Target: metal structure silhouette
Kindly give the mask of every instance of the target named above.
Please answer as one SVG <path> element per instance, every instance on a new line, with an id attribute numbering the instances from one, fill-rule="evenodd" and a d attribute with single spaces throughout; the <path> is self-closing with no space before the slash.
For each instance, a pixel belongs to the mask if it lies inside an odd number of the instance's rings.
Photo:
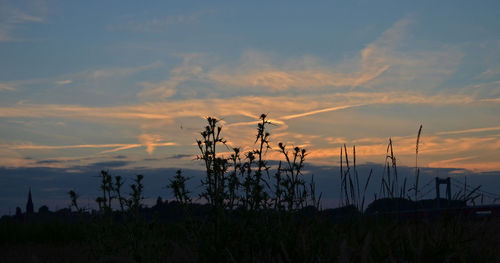
<path id="1" fill-rule="evenodd" d="M 448 205 L 451 200 L 451 182 L 450 177 L 443 179 L 442 179 L 438 177 L 435 178 L 436 188 L 436 202 L 437 208 L 440 208 L 441 204 L 440 203 L 441 199 L 440 194 L 440 186 L 441 184 L 445 184 L 446 186 L 446 196 L 448 203 Z"/>

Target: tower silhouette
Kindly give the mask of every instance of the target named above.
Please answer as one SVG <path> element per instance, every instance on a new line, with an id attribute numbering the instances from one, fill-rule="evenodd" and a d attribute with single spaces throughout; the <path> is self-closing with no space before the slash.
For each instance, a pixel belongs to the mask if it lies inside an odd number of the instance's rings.
<path id="1" fill-rule="evenodd" d="M 26 215 L 30 215 L 33 214 L 34 210 L 33 201 L 32 203 L 31 187 L 29 189 L 28 198 L 26 206 Z"/>
<path id="2" fill-rule="evenodd" d="M 445 184 L 446 186 L 446 192 L 447 202 L 449 206 L 451 199 L 451 194 L 450 177 L 443 179 L 437 177 L 435 178 L 436 186 L 436 202 L 437 208 L 440 208 L 441 207 L 440 200 L 441 199 L 440 194 L 440 186 L 441 184 Z"/>

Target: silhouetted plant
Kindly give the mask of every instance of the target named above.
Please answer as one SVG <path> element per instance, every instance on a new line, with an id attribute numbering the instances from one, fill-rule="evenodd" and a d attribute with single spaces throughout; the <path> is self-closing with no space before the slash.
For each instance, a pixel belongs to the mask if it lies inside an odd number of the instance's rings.
<path id="1" fill-rule="evenodd" d="M 176 175 L 174 176 L 173 180 L 170 180 L 170 184 L 167 187 L 171 189 L 173 191 L 176 201 L 185 206 L 186 205 L 190 204 L 192 200 L 189 196 L 189 192 L 186 188 L 186 182 L 191 178 L 186 178 L 186 177 L 182 175 L 182 171 L 180 169 L 176 171 Z"/>
<path id="2" fill-rule="evenodd" d="M 309 184 L 312 204 L 316 209 L 320 210 L 321 206 L 321 200 L 322 194 L 321 192 L 317 198 L 316 193 L 316 185 L 314 179 L 314 175 L 312 175 L 311 180 Z"/>
<path id="3" fill-rule="evenodd" d="M 280 161 L 276 172 L 274 175 L 274 179 L 275 183 L 274 188 L 274 195 L 273 199 L 274 203 L 274 209 L 282 210 L 285 208 L 282 203 L 282 198 L 283 192 L 282 187 L 283 183 L 282 176 L 282 162 Z"/>
<path id="4" fill-rule="evenodd" d="M 340 152 L 341 188 L 341 204 L 349 206 L 317 213 L 310 217 L 310 209 L 295 211 L 308 205 L 320 206 L 321 193 L 317 199 L 314 177 L 307 183 L 302 172 L 307 152 L 299 147 L 288 148 L 282 143 L 278 144 L 280 154 L 286 160 L 280 161 L 274 177 L 274 188 L 267 185 L 269 167 L 266 163 L 264 153 L 269 147 L 269 133 L 265 132 L 265 115 L 261 115 L 255 149 L 243 154 L 239 148 L 234 148 L 230 158 L 225 159 L 216 154 L 216 144 L 224 145 L 216 119 L 208 118 L 209 123 L 198 143 L 201 153 L 198 159 L 204 160 L 207 170 L 207 176 L 203 181 L 205 199 L 213 206 L 224 212 L 213 217 L 197 204 L 190 204 L 200 209 L 196 216 L 163 222 L 156 218 L 147 221 L 139 216 L 109 217 L 93 217 L 90 224 L 70 224 L 66 229 L 68 240 L 90 247 L 91 251 L 97 251 L 95 261 L 115 258 L 106 256 L 119 254 L 138 262 L 210 262 L 214 261 L 269 262 L 428 262 L 440 261 L 465 262 L 494 262 L 498 257 L 498 250 L 492 249 L 498 242 L 497 235 L 492 235 L 499 227 L 495 220 L 465 220 L 454 217 L 427 221 L 399 220 L 393 221 L 392 215 L 378 215 L 385 220 L 371 217 L 355 217 L 346 222 L 340 216 L 358 214 L 356 210 L 363 210 L 367 186 L 373 173 L 371 169 L 364 186 L 358 175 L 355 145 L 350 158 L 345 144 Z M 399 185 L 395 155 L 390 138 L 387 150 L 382 185 L 386 195 L 393 197 L 405 197 L 406 181 Z M 113 177 L 108 172 L 101 171 L 102 195 L 98 197 L 100 208 L 111 212 L 112 200 L 116 199 L 122 207 L 120 189 L 124 182 L 120 176 Z M 137 175 L 131 186 L 132 191 L 124 204 L 138 216 L 139 209 L 147 215 L 155 209 L 140 209 L 143 197 L 143 175 Z M 187 179 L 179 169 L 168 186 L 173 190 L 177 201 L 183 204 L 191 203 L 186 184 Z M 16 229 L 43 238 L 51 240 L 54 233 L 61 234 L 60 225 L 40 233 L 37 224 L 22 224 Z M 225 211 L 239 205 L 260 211 L 270 207 L 295 213 L 242 213 Z M 11 230 L 12 223 L 1 223 L 0 238 L 15 240 L 23 235 Z M 483 197 L 475 191 L 480 187 L 466 193 L 467 185 L 465 181 L 463 199 Z M 69 191 L 72 207 L 79 211 L 77 192 Z M 159 196 L 156 207 L 168 208 Z M 17 218 L 23 219 L 21 208 L 16 208 Z M 418 194 L 418 178 L 413 189 Z M 418 155 L 419 137 L 415 149 Z M 416 170 L 418 176 L 418 167 L 416 159 Z"/>
<path id="5" fill-rule="evenodd" d="M 414 187 L 415 197 L 415 201 L 418 201 L 418 190 L 419 184 L 420 170 L 418 166 L 418 160 L 419 146 L 422 130 L 423 125 L 420 125 L 417 136 L 416 145 L 415 165 L 415 183 Z"/>
<path id="6" fill-rule="evenodd" d="M 299 208 L 303 208 L 307 200 L 308 194 L 304 178 L 303 179 L 302 168 L 304 167 L 304 163 L 306 154 L 306 150 L 296 146 L 291 154 L 286 148 L 286 145 L 280 142 L 278 145 L 280 151 L 285 159 L 285 165 L 288 167 L 281 168 L 281 172 L 284 172 L 284 176 L 281 182 L 283 189 L 283 199 L 286 204 L 288 209 L 290 210 Z"/>
<path id="7" fill-rule="evenodd" d="M 232 209 L 239 204 L 238 199 L 238 192 L 240 184 L 240 181 L 238 177 L 238 174 L 241 170 L 241 165 L 240 148 L 233 148 L 233 152 L 230 157 L 230 159 L 232 163 L 232 170 L 230 174 L 229 173 L 228 184 L 228 209 Z"/>
<path id="8" fill-rule="evenodd" d="M 126 204 L 127 203 L 126 198 L 124 198 L 121 194 L 121 188 L 124 183 L 121 176 L 116 176 L 114 177 L 115 181 L 113 186 L 113 190 L 116 195 L 117 200 L 118 199 L 120 207 L 120 211 L 123 212 L 124 212 L 124 207 Z"/>
<path id="9" fill-rule="evenodd" d="M 78 200 L 79 196 L 74 190 L 70 190 L 68 193 L 70 197 L 71 202 L 70 209 L 73 208 L 78 212 L 82 212 L 83 210 L 78 205 Z"/>
<path id="10" fill-rule="evenodd" d="M 384 168 L 384 174 L 382 178 L 381 187 L 382 188 L 381 195 L 384 197 L 394 198 L 397 197 L 402 198 L 406 198 L 405 193 L 406 195 L 406 177 L 403 184 L 400 189 L 398 178 L 397 167 L 397 163 L 395 155 L 394 155 L 392 139 L 389 137 L 389 142 L 387 146 L 385 161 Z"/>
<path id="11" fill-rule="evenodd" d="M 247 209 L 251 209 L 254 207 L 253 202 L 252 196 L 254 181 L 253 174 L 253 170 L 252 168 L 254 164 L 255 158 L 253 151 L 250 151 L 245 154 L 245 161 L 241 167 L 240 172 L 243 178 L 243 185 L 242 183 L 243 190 L 243 194 L 241 198 L 242 206 Z"/>
<path id="12" fill-rule="evenodd" d="M 114 197 L 112 194 L 113 189 L 112 180 L 112 176 L 108 173 L 110 172 L 106 171 L 103 170 L 100 172 L 101 182 L 100 188 L 102 192 L 102 196 L 97 198 L 96 201 L 98 204 L 100 210 L 104 210 L 106 212 L 111 212 L 112 210 L 111 206 L 112 200 Z"/>
<path id="13" fill-rule="evenodd" d="M 250 151 L 245 154 L 245 161 L 241 167 L 240 172 L 243 178 L 243 182 L 242 185 L 244 190 L 243 195 L 241 198 L 243 207 L 251 210 L 255 210 L 261 208 L 267 208 L 270 197 L 266 190 L 271 188 L 266 180 L 270 180 L 268 172 L 270 168 L 267 164 L 265 157 L 267 150 L 271 148 L 269 144 L 269 140 L 270 134 L 267 130 L 267 125 L 272 124 L 266 119 L 267 115 L 263 113 L 260 117 L 260 121 L 257 126 L 257 132 L 254 144 L 257 144 L 257 148 Z M 266 178 L 262 178 L 265 172 Z"/>
<path id="14" fill-rule="evenodd" d="M 356 207 L 359 211 L 363 212 L 364 208 L 365 199 L 366 191 L 374 171 L 371 169 L 369 174 L 365 182 L 363 190 L 361 192 L 359 176 L 357 169 L 356 160 L 356 148 L 357 147 L 353 146 L 353 171 L 351 168 L 349 161 L 349 157 L 346 145 L 344 143 L 344 146 L 340 148 L 340 166 L 341 182 L 340 201 L 342 206 L 352 206 Z"/>
<path id="15" fill-rule="evenodd" d="M 203 132 L 201 132 L 202 138 L 201 140 L 197 140 L 197 144 L 201 153 L 197 158 L 204 161 L 206 172 L 206 176 L 202 183 L 204 189 L 200 196 L 206 200 L 213 207 L 217 209 L 224 207 L 224 202 L 227 196 L 226 189 L 226 179 L 225 174 L 227 170 L 227 159 L 223 158 L 217 156 L 216 147 L 219 143 L 224 145 L 226 142 L 221 136 L 222 127 L 216 124 L 220 121 L 215 118 L 209 117 L 207 119 L 208 124 Z"/>
<path id="16" fill-rule="evenodd" d="M 143 189 L 144 187 L 142 181 L 144 177 L 143 175 L 139 174 L 140 175 L 136 175 L 136 177 L 133 181 L 135 182 L 130 186 L 132 191 L 130 194 L 130 199 L 129 197 L 128 204 L 129 210 L 133 212 L 137 212 L 142 206 L 142 200 L 144 199 L 143 194 Z"/>
<path id="17" fill-rule="evenodd" d="M 267 124 L 268 125 L 272 123 L 266 120 L 267 116 L 266 114 L 261 114 L 260 119 L 260 123 L 258 123 L 256 139 L 254 143 L 258 143 L 258 148 L 253 150 L 253 153 L 256 158 L 257 164 L 257 169 L 254 177 L 251 183 L 251 202 L 250 200 L 251 209 L 257 209 L 260 207 L 267 207 L 268 195 L 264 188 L 266 183 L 268 189 L 269 187 L 267 181 L 263 177 L 263 173 L 265 172 L 269 180 L 269 176 L 268 172 L 270 167 L 267 164 L 267 162 L 264 158 L 266 151 L 271 148 L 269 145 L 269 141 L 270 133 L 266 129 Z"/>

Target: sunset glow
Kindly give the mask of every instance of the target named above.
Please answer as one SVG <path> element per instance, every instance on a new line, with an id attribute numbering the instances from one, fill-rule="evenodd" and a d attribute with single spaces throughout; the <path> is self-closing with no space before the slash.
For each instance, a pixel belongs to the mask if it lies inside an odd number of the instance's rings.
<path id="1" fill-rule="evenodd" d="M 0 166 L 10 169 L 41 167 L 74 170 L 97 163 L 124 160 L 123 169 L 156 168 L 196 168 L 199 164 L 193 159 L 198 154 L 195 142 L 209 115 L 220 119 L 228 147 L 252 148 L 259 116 L 264 112 L 272 122 L 270 159 L 280 159 L 276 149 L 278 142 L 307 148 L 307 164 L 336 166 L 341 145 L 356 146 L 357 161 L 361 164 L 384 162 L 388 140 L 392 139 L 399 166 L 415 166 L 415 145 L 419 126 L 423 125 L 418 163 L 420 167 L 465 169 L 476 172 L 500 172 L 500 51 L 499 2 L 478 3 L 470 1 L 420 2 L 388 2 L 383 9 L 378 1 L 329 2 L 304 5 L 299 1 L 281 2 L 200 1 L 196 4 L 166 1 L 137 5 L 136 1 L 25 1 L 3 1 L 0 6 Z"/>

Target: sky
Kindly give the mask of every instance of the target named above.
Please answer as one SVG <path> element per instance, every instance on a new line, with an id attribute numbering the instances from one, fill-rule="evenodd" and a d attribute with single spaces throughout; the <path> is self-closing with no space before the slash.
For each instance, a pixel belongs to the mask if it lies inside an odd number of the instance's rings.
<path id="1" fill-rule="evenodd" d="M 418 155 L 419 168 L 444 169 L 452 174 L 487 174 L 493 178 L 500 173 L 500 23 L 499 1 L 373 1 L 153 1 L 10 1 L 0 0 L 0 180 L 19 190 L 23 199 L 29 185 L 41 198 L 54 192 L 64 196 L 70 186 L 62 187 L 60 176 L 50 177 L 50 171 L 72 178 L 94 169 L 120 169 L 124 171 L 173 168 L 201 169 L 201 162 L 193 160 L 198 151 L 195 143 L 208 115 L 219 118 L 229 146 L 252 150 L 258 117 L 264 112 L 274 124 L 270 128 L 272 149 L 266 154 L 269 160 L 279 160 L 277 142 L 308 149 L 307 163 L 314 167 L 338 165 L 339 148 L 345 143 L 349 148 L 355 145 L 358 164 L 380 164 L 384 162 L 388 139 L 392 139 L 399 166 L 414 167 L 416 139 L 419 127 L 423 126 Z M 41 170 L 51 179 L 51 184 L 37 187 L 36 172 Z M 0 197 L 0 206 L 15 205 L 13 194 Z M 80 187 L 84 193 L 91 188 Z"/>

